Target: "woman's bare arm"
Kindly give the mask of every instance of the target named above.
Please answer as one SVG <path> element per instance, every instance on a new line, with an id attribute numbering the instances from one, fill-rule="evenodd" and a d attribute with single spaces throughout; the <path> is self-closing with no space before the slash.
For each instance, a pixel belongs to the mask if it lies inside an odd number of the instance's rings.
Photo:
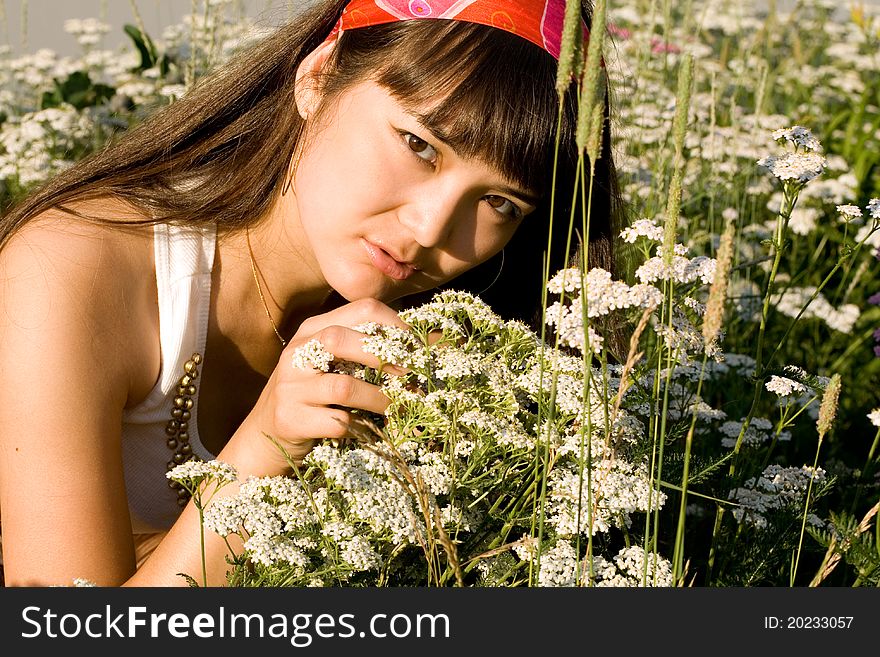
<path id="1" fill-rule="evenodd" d="M 70 585 L 76 576 L 107 585 L 123 583 L 134 571 L 134 552 L 123 474 L 120 437 L 122 413 L 132 388 L 132 366 L 139 362 L 130 331 L 134 304 L 126 271 L 111 272 L 121 264 L 103 229 L 84 224 L 72 226 L 57 218 L 44 218 L 23 229 L 0 253 L 0 493 L 6 585 Z"/>
<path id="2" fill-rule="evenodd" d="M 102 585 L 170 586 L 188 584 L 180 572 L 202 580 L 199 516 L 192 501 L 147 561 L 136 571 L 121 452 L 122 411 L 149 393 L 159 372 L 157 320 L 149 312 L 155 305 L 155 288 L 148 289 L 144 281 L 156 280 L 151 266 L 130 253 L 144 246 L 115 228 L 76 224 L 59 229 L 43 222 L 30 223 L 0 254 L 0 501 L 7 585 L 70 585 L 74 578 L 85 578 Z M 306 320 L 291 342 L 255 407 L 217 457 L 238 469 L 239 477 L 279 475 L 289 471 L 286 461 L 264 435 L 273 435 L 299 460 L 311 449 L 315 436 L 338 437 L 345 433 L 346 407 L 382 413 L 388 401 L 377 387 L 351 377 L 292 368 L 290 355 L 296 347 L 315 337 L 340 358 L 379 367 L 378 359 L 361 351 L 360 334 L 351 327 L 369 320 L 404 326 L 392 309 L 376 301 L 364 300 Z M 220 537 L 206 532 L 208 585 L 225 584 L 227 546 Z M 220 490 L 220 496 L 236 493 L 237 484 Z"/>

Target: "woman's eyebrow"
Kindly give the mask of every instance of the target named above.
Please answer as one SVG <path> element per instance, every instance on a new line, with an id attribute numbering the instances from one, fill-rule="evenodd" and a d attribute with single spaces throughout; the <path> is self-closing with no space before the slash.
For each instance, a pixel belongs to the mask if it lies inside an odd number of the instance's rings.
<path id="1" fill-rule="evenodd" d="M 430 114 L 426 114 L 411 110 L 405 108 L 405 112 L 411 116 L 430 133 L 433 138 L 447 147 L 451 150 L 459 157 L 466 159 L 458 146 L 457 148 L 456 142 L 443 127 L 434 122 Z M 541 200 L 541 196 L 527 191 L 521 188 L 502 183 L 494 186 L 501 192 L 515 197 L 521 201 L 536 207 Z"/>

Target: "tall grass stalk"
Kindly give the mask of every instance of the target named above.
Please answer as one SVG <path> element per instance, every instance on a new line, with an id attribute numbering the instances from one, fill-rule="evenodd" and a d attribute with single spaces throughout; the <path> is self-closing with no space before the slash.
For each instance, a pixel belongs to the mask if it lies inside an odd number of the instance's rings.
<path id="1" fill-rule="evenodd" d="M 831 378 L 822 397 L 817 423 L 818 437 L 817 446 L 804 503 L 798 546 L 795 554 L 793 566 L 790 575 L 789 586 L 794 586 L 800 559 L 807 516 L 809 511 L 813 484 L 819 455 L 824 437 L 831 429 L 837 414 L 839 396 L 841 384 L 841 376 L 836 372 Z"/>
<path id="2" fill-rule="evenodd" d="M 594 506 L 592 492 L 592 443 L 591 438 L 593 431 L 592 404 L 590 402 L 592 375 L 592 350 L 588 348 L 583 350 L 583 396 L 586 414 L 586 424 L 580 428 L 580 474 L 578 484 L 578 500 L 576 516 L 579 526 L 582 512 L 581 506 L 584 468 L 586 466 L 587 504 L 587 520 L 588 532 L 586 558 L 587 567 L 582 575 L 579 560 L 574 580 L 580 584 L 583 580 L 593 582 L 593 528 Z M 601 158 L 601 146 L 604 129 L 604 115 L 605 95 L 604 86 L 594 94 L 599 96 L 591 112 L 590 131 L 587 139 L 586 148 L 589 164 L 589 182 L 586 188 L 583 173 L 581 177 L 581 193 L 586 200 L 582 207 L 582 231 L 583 235 L 582 260 L 580 269 L 582 290 L 587 290 L 586 272 L 590 269 L 589 254 L 589 241 L 596 162 Z M 590 324 L 588 294 L 584 293 L 581 307 L 585 344 L 589 344 L 588 328 Z M 602 375 L 603 381 L 607 381 L 607 359 L 603 348 L 603 364 Z M 580 532 L 577 533 L 576 550 L 580 554 Z M 605 432 L 606 438 L 610 435 L 606 411 L 606 421 Z M 578 167 L 583 170 L 584 166 L 582 150 Z M 579 107 L 579 112 L 588 112 L 589 108 Z M 586 442 L 586 455 L 583 453 Z M 607 393 L 602 398 L 607 400 Z"/>
<path id="3" fill-rule="evenodd" d="M 674 252 L 681 201 L 682 183 L 686 161 L 684 150 L 693 84 L 693 56 L 688 54 L 683 57 L 679 68 L 675 112 L 673 120 L 673 141 L 674 149 L 673 170 L 667 201 L 662 252 L 664 264 L 671 269 Z M 652 509 L 654 492 L 659 497 L 668 416 L 670 387 L 675 364 L 679 357 L 678 349 L 666 345 L 661 341 L 658 345 L 652 397 L 652 406 L 657 404 L 660 393 L 660 379 L 665 378 L 659 424 L 655 421 L 656 413 L 652 411 L 652 451 L 650 476 L 653 483 L 648 506 Z M 650 511 L 646 523 L 643 547 L 646 553 L 650 549 L 656 551 L 659 541 L 659 505 L 654 508 L 652 523 Z M 673 328 L 674 298 L 674 283 L 671 279 L 664 281 L 664 303 L 661 319 L 672 333 Z M 647 558 L 643 563 L 643 577 L 647 576 Z"/>
<path id="4" fill-rule="evenodd" d="M 704 342 L 703 356 L 691 418 L 685 441 L 685 449 L 681 487 L 681 498 L 674 546 L 673 563 L 673 580 L 677 585 L 683 576 L 684 546 L 685 526 L 691 453 L 696 422 L 709 350 L 718 338 L 722 325 L 730 272 L 733 259 L 733 245 L 736 226 L 734 220 L 728 220 L 719 245 L 715 276 L 711 285 L 705 313 L 702 333 Z"/>

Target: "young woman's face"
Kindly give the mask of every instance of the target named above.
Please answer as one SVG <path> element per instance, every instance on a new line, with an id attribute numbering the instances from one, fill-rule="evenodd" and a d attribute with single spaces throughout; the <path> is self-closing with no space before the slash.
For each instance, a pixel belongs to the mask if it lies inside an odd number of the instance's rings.
<path id="1" fill-rule="evenodd" d="M 384 88 L 374 82 L 363 82 L 330 101 L 318 124 L 308 126 L 309 136 L 298 163 L 293 195 L 302 231 L 318 268 L 326 282 L 348 301 L 369 297 L 389 302 L 403 296 L 439 286 L 497 254 L 511 238 L 524 216 L 534 210 L 537 200 L 529 191 L 518 187 L 485 162 L 460 157 L 437 135 L 430 131 Z"/>

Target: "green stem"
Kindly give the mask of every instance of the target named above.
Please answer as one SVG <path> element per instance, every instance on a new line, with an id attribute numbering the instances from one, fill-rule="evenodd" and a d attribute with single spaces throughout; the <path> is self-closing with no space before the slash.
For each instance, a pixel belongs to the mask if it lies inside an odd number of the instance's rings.
<path id="1" fill-rule="evenodd" d="M 690 426 L 686 437 L 684 461 L 681 488 L 681 499 L 674 547 L 673 564 L 673 583 L 677 585 L 683 574 L 683 560 L 685 523 L 689 476 L 689 467 L 694 433 L 697 416 L 697 404 L 699 403 L 708 355 L 704 349 L 700 377 L 698 382 Z"/>
<path id="2" fill-rule="evenodd" d="M 201 563 L 203 580 L 203 587 L 207 587 L 206 554 L 204 524 L 204 513 L 200 491 L 197 491 L 193 498 L 193 502 L 197 509 L 199 514 L 200 536 Z"/>
<path id="3" fill-rule="evenodd" d="M 811 493 L 820 451 L 824 434 L 820 434 L 815 455 L 807 491 L 802 519 L 798 546 L 795 557 L 794 563 L 790 577 L 790 586 L 793 587 L 796 578 L 802 546 L 806 520 L 808 513 L 810 502 Z"/>

